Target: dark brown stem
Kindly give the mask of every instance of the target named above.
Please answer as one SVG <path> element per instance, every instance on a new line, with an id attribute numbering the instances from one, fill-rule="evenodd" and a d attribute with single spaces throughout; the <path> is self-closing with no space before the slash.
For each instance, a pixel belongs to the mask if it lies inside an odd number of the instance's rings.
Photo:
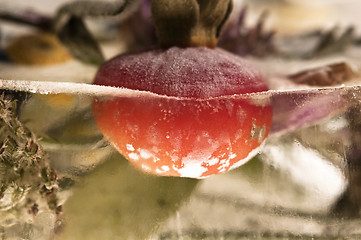
<path id="1" fill-rule="evenodd" d="M 151 0 L 152 14 L 156 27 L 159 40 L 162 47 L 181 46 L 179 47 L 198 46 L 216 47 L 221 29 L 228 17 L 232 9 L 232 0 Z"/>
<path id="2" fill-rule="evenodd" d="M 22 11 L 13 11 L 13 12 L 8 10 L 0 9 L 0 20 L 3 20 L 11 22 L 23 24 L 35 27 L 45 31 L 52 31 L 52 24 L 53 20 L 52 18 L 36 12 L 28 10 Z"/>

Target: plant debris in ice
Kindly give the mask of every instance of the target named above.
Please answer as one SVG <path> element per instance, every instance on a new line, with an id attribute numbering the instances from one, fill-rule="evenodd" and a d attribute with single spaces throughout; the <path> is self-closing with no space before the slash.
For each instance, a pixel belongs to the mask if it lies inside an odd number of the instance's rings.
<path id="1" fill-rule="evenodd" d="M 21 216 L 36 216 L 39 211 L 51 211 L 55 214 L 59 214 L 61 210 L 57 195 L 57 175 L 54 169 L 50 167 L 46 155 L 34 134 L 28 129 L 18 120 L 16 112 L 17 106 L 17 101 L 6 95 L 3 90 L 0 96 L 0 212 L 11 209 L 15 214 L 17 213 Z M 28 211 L 25 215 L 20 211 Z"/>

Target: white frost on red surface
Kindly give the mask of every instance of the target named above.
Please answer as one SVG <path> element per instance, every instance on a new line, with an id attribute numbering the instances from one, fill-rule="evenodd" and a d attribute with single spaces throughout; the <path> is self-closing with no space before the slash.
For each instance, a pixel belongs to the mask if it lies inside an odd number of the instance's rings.
<path id="1" fill-rule="evenodd" d="M 153 154 L 147 150 L 143 149 L 139 149 L 140 157 L 144 159 L 148 159 L 154 156 L 153 155 Z"/>
<path id="2" fill-rule="evenodd" d="M 184 166 L 178 169 L 174 169 L 178 171 L 181 177 L 187 177 L 196 178 L 200 178 L 203 173 L 207 171 L 207 168 L 206 168 L 201 165 L 202 161 L 203 160 L 195 159 L 188 159 L 184 161 Z"/>
<path id="3" fill-rule="evenodd" d="M 133 152 L 134 153 L 129 153 L 128 156 L 130 159 L 134 161 L 138 161 L 140 158 L 138 154 Z"/>
<path id="4" fill-rule="evenodd" d="M 130 151 L 134 151 L 135 150 L 132 144 L 127 144 L 126 147 L 127 150 Z"/>

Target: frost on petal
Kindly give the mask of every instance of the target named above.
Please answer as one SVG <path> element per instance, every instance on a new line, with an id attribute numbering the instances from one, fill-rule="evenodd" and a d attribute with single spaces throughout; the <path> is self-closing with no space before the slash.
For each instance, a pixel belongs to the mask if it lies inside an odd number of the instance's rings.
<path id="1" fill-rule="evenodd" d="M 271 132 L 274 133 L 279 133 L 283 131 L 289 131 L 314 123 L 327 117 L 330 117 L 343 111 L 349 104 L 343 95 L 341 89 L 318 90 L 312 89 L 307 90 L 281 93 L 279 94 L 275 94 L 272 98 L 272 102 L 274 114 Z"/>

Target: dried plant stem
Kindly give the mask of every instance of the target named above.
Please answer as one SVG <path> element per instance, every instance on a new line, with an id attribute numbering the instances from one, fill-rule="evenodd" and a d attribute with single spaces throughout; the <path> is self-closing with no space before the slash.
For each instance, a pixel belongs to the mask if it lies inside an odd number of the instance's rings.
<path id="1" fill-rule="evenodd" d="M 49 166 L 49 162 L 44 152 L 35 135 L 18 120 L 16 112 L 17 102 L 3 92 L 0 96 L 0 200 L 6 195 L 12 198 L 11 204 L 3 206 L 0 202 L 0 209 L 10 209 L 16 206 L 21 210 L 22 207 L 27 208 L 29 202 L 36 204 L 34 199 L 44 199 L 50 209 L 56 212 L 58 207 L 57 193 L 57 176 L 55 171 Z M 26 197 L 26 200 L 21 205 L 20 201 Z"/>
<path id="2" fill-rule="evenodd" d="M 7 10 L 3 8 L 0 5 L 0 20 L 3 20 L 18 23 L 27 25 L 35 27 L 40 29 L 44 31 L 52 31 L 52 25 L 53 19 L 50 17 L 39 13 L 34 11 L 26 10 L 19 10 L 13 11 Z"/>
<path id="3" fill-rule="evenodd" d="M 201 46 L 216 47 L 221 29 L 229 16 L 233 6 L 231 0 L 151 0 L 151 7 L 153 19 L 156 26 L 157 33 L 161 46 L 165 47 L 178 46 L 182 47 L 197 46 Z"/>

